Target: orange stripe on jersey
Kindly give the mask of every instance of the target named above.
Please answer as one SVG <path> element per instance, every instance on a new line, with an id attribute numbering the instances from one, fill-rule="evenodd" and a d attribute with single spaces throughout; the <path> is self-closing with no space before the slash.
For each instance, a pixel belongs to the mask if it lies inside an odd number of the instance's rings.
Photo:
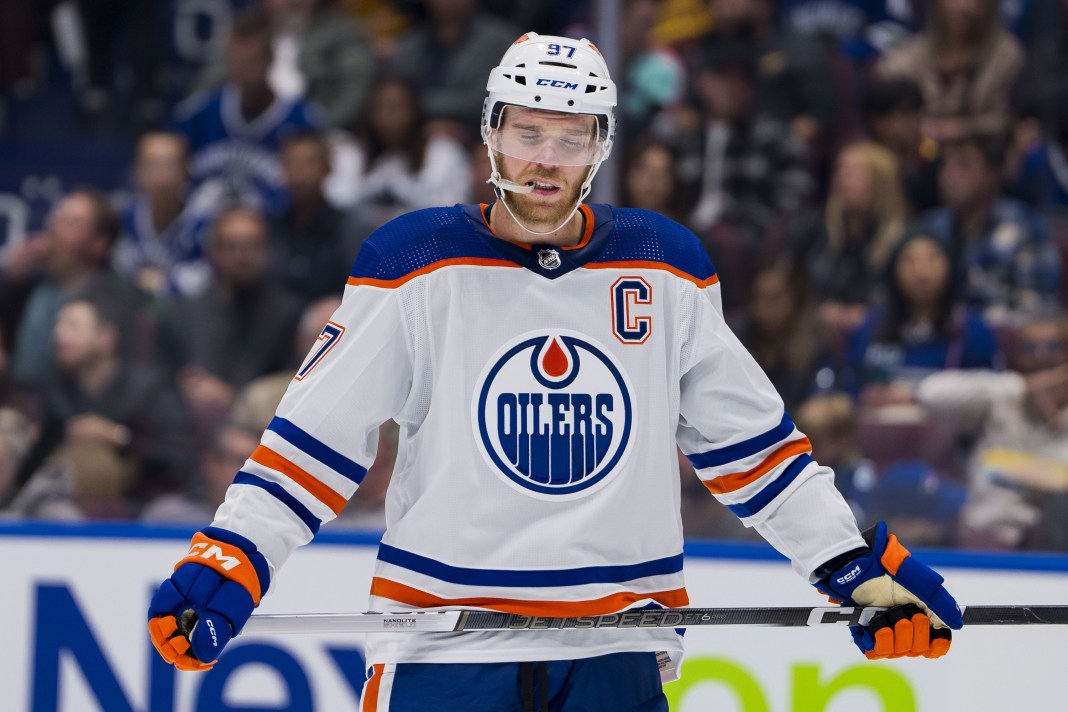
<path id="1" fill-rule="evenodd" d="M 373 671 L 364 688 L 361 703 L 361 712 L 378 712 L 378 700 L 382 678 L 384 670 L 384 664 L 374 664 L 372 667 Z"/>
<path id="2" fill-rule="evenodd" d="M 583 269 L 657 269 L 667 271 L 681 278 L 691 282 L 701 288 L 711 286 L 719 282 L 718 275 L 714 274 L 709 278 L 701 280 L 668 264 L 656 261 L 634 260 L 625 260 L 621 261 L 603 262 L 598 263 L 592 262 L 583 265 Z"/>
<path id="3" fill-rule="evenodd" d="M 440 260 L 432 263 L 396 279 L 386 280 L 381 279 L 349 277 L 347 284 L 351 286 L 370 286 L 384 288 L 397 288 L 415 278 L 432 272 L 442 268 L 454 266 L 483 266 L 520 268 L 517 264 L 505 259 L 485 258 L 467 258 L 452 258 Z"/>
<path id="4" fill-rule="evenodd" d="M 614 594 L 597 599 L 582 601 L 525 600 L 483 597 L 448 599 L 384 578 L 374 577 L 370 594 L 420 608 L 445 607 L 476 607 L 508 613 L 560 617 L 575 617 L 613 613 L 624 609 L 636 602 L 649 599 L 668 607 L 686 606 L 690 602 L 685 588 L 649 593 L 626 592 Z"/>
<path id="5" fill-rule="evenodd" d="M 346 503 L 346 499 L 299 466 L 264 445 L 260 445 L 251 455 L 250 459 L 263 466 L 282 473 L 301 486 L 333 511 L 335 515 L 340 513 Z"/>
<path id="6" fill-rule="evenodd" d="M 808 438 L 804 437 L 785 444 L 773 452 L 759 464 L 748 471 L 723 475 L 702 483 L 714 494 L 722 494 L 735 491 L 749 484 L 767 473 L 790 457 L 800 454 L 810 452 L 812 447 Z"/>
<path id="7" fill-rule="evenodd" d="M 595 219 L 591 208 L 585 204 L 579 204 L 579 210 L 585 218 L 583 233 L 578 244 L 571 246 L 562 246 L 560 249 L 567 251 L 580 249 L 586 246 L 592 237 L 595 225 Z M 480 203 L 480 213 L 486 228 L 496 237 L 528 251 L 532 250 L 532 245 L 527 243 L 518 242 L 501 238 L 493 231 L 488 218 L 487 211 L 489 204 L 484 203 Z"/>

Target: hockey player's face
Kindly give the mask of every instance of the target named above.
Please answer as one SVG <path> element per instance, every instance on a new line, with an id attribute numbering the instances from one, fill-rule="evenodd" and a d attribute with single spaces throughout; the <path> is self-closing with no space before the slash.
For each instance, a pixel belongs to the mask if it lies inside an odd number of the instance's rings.
<path id="1" fill-rule="evenodd" d="M 592 116 L 543 111 L 516 107 L 506 107 L 500 131 L 519 141 L 527 142 L 525 150 L 498 151 L 495 156 L 498 167 L 504 179 L 535 188 L 530 194 L 511 193 L 509 201 L 518 218 L 528 224 L 545 225 L 558 225 L 572 210 L 579 200 L 583 183 L 591 167 L 586 161 L 587 145 L 594 145 L 596 137 L 596 119 Z"/>

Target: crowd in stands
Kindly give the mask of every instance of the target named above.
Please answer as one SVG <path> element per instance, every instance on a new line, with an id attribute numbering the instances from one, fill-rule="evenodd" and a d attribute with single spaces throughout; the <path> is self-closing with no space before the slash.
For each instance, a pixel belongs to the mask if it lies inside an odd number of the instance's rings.
<path id="1" fill-rule="evenodd" d="M 862 527 L 882 518 L 914 546 L 1068 550 L 1068 206 L 1068 0 L 620 0 L 619 128 L 615 152 L 620 206 L 655 210 L 688 226 L 704 244 L 721 279 L 725 319 L 775 384 L 818 461 L 829 466 Z M 217 0 L 226 30 L 199 64 L 180 73 L 161 49 L 159 33 L 179 0 L 44 0 L 0 6 L 0 146 L 19 142 L 34 95 L 56 74 L 75 100 L 70 131 L 79 142 L 126 141 L 133 159 L 109 166 L 112 186 L 67 185 L 52 201 L 46 221 L 0 242 L 0 516 L 65 520 L 108 519 L 205 524 L 257 442 L 283 392 L 337 305 L 359 245 L 376 227 L 404 212 L 430 206 L 491 201 L 488 158 L 478 134 L 486 76 L 507 47 L 526 30 L 598 38 L 597 3 L 586 0 Z M 381 429 L 378 461 L 335 525 L 379 528 L 399 430 L 392 422 Z M 681 456 L 684 528 L 690 537 L 752 537 L 712 500 Z"/>

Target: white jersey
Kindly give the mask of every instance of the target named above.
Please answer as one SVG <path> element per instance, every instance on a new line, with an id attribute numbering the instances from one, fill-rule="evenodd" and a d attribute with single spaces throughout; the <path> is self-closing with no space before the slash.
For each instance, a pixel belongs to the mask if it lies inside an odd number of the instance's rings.
<path id="1" fill-rule="evenodd" d="M 401 425 L 399 453 L 386 500 L 387 527 L 378 554 L 369 608 L 379 612 L 472 607 L 535 615 L 597 615 L 634 607 L 686 605 L 677 446 L 689 457 L 711 494 L 788 556 L 803 577 L 835 555 L 864 546 L 851 512 L 833 485 L 833 472 L 811 460 L 809 440 L 795 428 L 769 381 L 723 321 L 717 275 L 698 241 L 683 227 L 652 212 L 583 205 L 586 230 L 577 247 L 526 246 L 496 238 L 488 228 L 487 206 L 468 205 L 414 212 L 388 223 L 364 243 L 340 306 L 289 387 L 261 444 L 235 480 L 213 524 L 251 539 L 275 569 L 343 508 L 376 454 L 378 426 L 391 417 Z M 484 662 L 565 659 L 625 651 L 681 652 L 681 639 L 670 629 L 369 635 L 370 662 Z"/>

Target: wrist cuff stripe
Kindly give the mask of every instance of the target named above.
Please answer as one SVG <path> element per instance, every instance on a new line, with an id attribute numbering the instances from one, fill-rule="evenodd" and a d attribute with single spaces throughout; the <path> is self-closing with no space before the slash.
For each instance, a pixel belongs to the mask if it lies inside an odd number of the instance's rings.
<path id="1" fill-rule="evenodd" d="M 189 562 L 201 564 L 210 568 L 220 575 L 241 585 L 249 592 L 255 605 L 260 605 L 261 589 L 259 577 L 253 565 L 244 551 L 234 546 L 208 537 L 199 531 L 193 537 L 188 554 L 176 564 L 175 571 L 184 564 Z"/>

